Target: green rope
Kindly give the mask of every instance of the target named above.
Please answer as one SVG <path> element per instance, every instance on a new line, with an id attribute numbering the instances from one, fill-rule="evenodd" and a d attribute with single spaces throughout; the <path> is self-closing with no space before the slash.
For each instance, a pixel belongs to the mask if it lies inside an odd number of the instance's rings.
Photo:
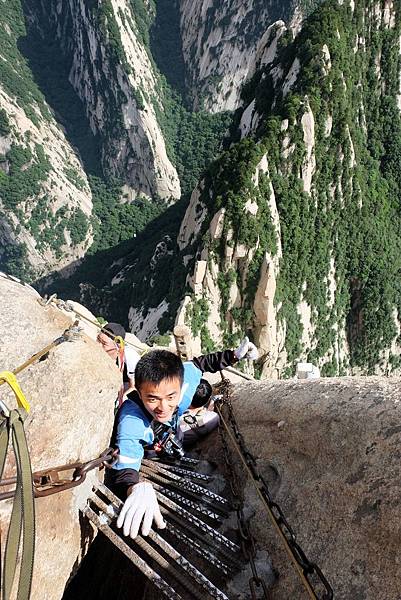
<path id="1" fill-rule="evenodd" d="M 15 577 L 19 549 L 21 544 L 21 533 L 22 537 L 22 548 L 17 599 L 22 600 L 29 600 L 31 589 L 34 557 L 35 535 L 34 494 L 33 489 L 31 463 L 23 423 L 27 413 L 22 409 L 10 410 L 9 416 L 3 417 L 0 432 L 0 479 L 3 473 L 9 440 L 11 436 L 17 467 L 17 481 L 16 488 L 4 555 L 4 568 L 2 582 L 3 600 L 9 600 Z"/>

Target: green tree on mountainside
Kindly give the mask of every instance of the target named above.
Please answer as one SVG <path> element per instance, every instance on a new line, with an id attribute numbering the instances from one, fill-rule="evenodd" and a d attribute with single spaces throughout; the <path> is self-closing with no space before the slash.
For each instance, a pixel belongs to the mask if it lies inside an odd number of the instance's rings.
<path id="1" fill-rule="evenodd" d="M 280 307 L 279 316 L 287 324 L 285 345 L 290 362 L 294 363 L 301 354 L 302 323 L 297 309 L 302 297 L 311 305 L 314 334 L 309 359 L 323 362 L 323 374 L 336 374 L 347 366 L 324 356 L 333 354 L 336 326 L 347 323 L 352 364 L 373 372 L 384 350 L 389 348 L 396 334 L 393 312 L 401 309 L 399 274 L 401 270 L 401 123 L 397 100 L 400 70 L 399 41 L 401 17 L 397 6 L 394 28 L 375 27 L 363 17 L 372 2 L 359 2 L 352 12 L 348 5 L 329 0 L 321 5 L 305 22 L 300 35 L 292 42 L 283 44 L 275 62 L 247 84 L 243 94 L 248 102 L 257 97 L 257 107 L 261 115 L 257 135 L 232 146 L 209 170 L 208 183 L 203 198 L 212 216 L 221 206 L 226 209 L 225 232 L 229 226 L 235 234 L 231 244 L 244 243 L 250 248 L 258 246 L 249 268 L 243 310 L 233 312 L 241 327 L 253 327 L 252 307 L 265 251 L 275 253 L 276 243 L 269 210 L 262 210 L 270 195 L 269 180 L 273 189 L 280 219 L 282 256 L 275 300 Z M 301 120 L 310 107 L 314 116 L 316 165 L 310 195 L 303 191 L 302 169 L 307 157 Z M 268 72 L 279 65 L 286 77 L 297 56 L 300 60 L 300 71 L 293 89 L 282 99 L 279 83 L 275 88 Z M 269 174 L 256 189 L 252 182 L 252 175 L 263 155 L 268 158 Z M 334 306 L 329 305 L 328 282 L 332 260 L 335 266 L 335 283 Z M 257 218 L 243 210 L 249 197 L 259 204 Z M 225 260 L 222 254 L 219 260 L 221 294 L 225 296 Z M 283 159 L 283 138 L 291 149 L 287 160 Z M 324 63 L 323 46 L 330 52 L 330 68 Z M 354 50 L 356 40 L 364 40 L 362 49 Z M 222 314 L 222 328 L 227 327 L 227 317 Z M 327 134 L 327 123 L 332 121 L 331 132 Z M 284 130 L 281 125 L 286 118 L 289 122 Z M 376 76 L 379 64 L 381 77 Z"/>

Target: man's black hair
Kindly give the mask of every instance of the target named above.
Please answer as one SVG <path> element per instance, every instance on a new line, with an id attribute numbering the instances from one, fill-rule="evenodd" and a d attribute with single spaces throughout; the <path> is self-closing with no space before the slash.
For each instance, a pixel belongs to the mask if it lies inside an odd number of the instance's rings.
<path id="1" fill-rule="evenodd" d="M 199 408 L 207 404 L 212 394 L 212 387 L 208 381 L 204 379 L 201 379 L 197 387 L 194 395 L 191 402 L 191 406 L 194 408 Z"/>
<path id="2" fill-rule="evenodd" d="M 110 322 L 103 326 L 100 333 L 104 333 L 113 339 L 115 337 L 120 337 L 125 340 L 126 333 L 124 328 L 121 324 L 117 323 Z"/>
<path id="3" fill-rule="evenodd" d="M 171 352 L 166 350 L 153 350 L 144 355 L 138 362 L 135 369 L 135 385 L 138 390 L 144 382 L 151 382 L 159 385 L 163 380 L 170 380 L 177 377 L 182 385 L 184 377 L 184 368 L 181 360 L 178 356 Z"/>

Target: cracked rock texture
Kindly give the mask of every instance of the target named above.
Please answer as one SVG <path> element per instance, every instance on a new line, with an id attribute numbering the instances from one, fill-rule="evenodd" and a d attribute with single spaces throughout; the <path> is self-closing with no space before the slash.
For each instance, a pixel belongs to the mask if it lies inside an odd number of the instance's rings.
<path id="1" fill-rule="evenodd" d="M 401 401 L 400 378 L 335 378 L 307 381 L 254 382 L 236 385 L 233 400 L 234 411 L 241 431 L 251 452 L 256 456 L 261 473 L 270 481 L 273 499 L 280 504 L 302 547 L 310 559 L 318 564 L 332 586 L 336 600 L 399 600 L 401 596 L 401 582 L 399 576 L 401 564 L 399 549 L 401 533 L 400 484 Z M 249 481 L 245 490 L 248 502 L 254 503 L 258 513 L 252 523 L 258 542 L 268 551 L 280 576 L 272 592 L 274 600 L 300 599 L 308 597 L 286 555 Z"/>
<path id="2" fill-rule="evenodd" d="M 96 342 L 83 335 L 78 341 L 63 343 L 50 352 L 47 359 L 32 365 L 18 375 L 17 379 L 31 406 L 31 410 L 25 422 L 25 429 L 29 446 L 33 471 L 79 461 L 83 462 L 96 457 L 108 446 L 113 417 L 114 402 L 120 383 L 120 372 Z M 36 547 L 33 580 L 32 600 L 58 600 L 62 595 L 66 583 L 85 551 L 88 539 L 80 524 L 79 507 L 86 501 L 96 472 L 92 471 L 82 485 L 49 497 L 36 499 Z M 40 296 L 31 288 L 0 276 L 0 371 L 14 369 L 61 335 L 71 323 L 61 312 L 52 307 L 45 309 L 36 302 Z M 0 503 L 1 536 L 5 539 L 12 503 L 11 499 Z M 12 409 L 16 404 L 14 395 L 3 385 L 0 389 L 1 398 Z M 15 472 L 12 454 L 9 450 L 4 477 L 12 477 Z"/>

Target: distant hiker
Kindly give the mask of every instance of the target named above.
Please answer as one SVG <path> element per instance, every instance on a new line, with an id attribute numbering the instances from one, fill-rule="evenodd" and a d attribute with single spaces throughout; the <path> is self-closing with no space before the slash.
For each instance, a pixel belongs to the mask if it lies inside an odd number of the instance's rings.
<path id="1" fill-rule="evenodd" d="M 122 402 L 128 394 L 135 390 L 135 382 L 134 378 L 135 368 L 141 356 L 131 347 L 124 344 L 126 333 L 124 327 L 117 323 L 109 323 L 100 330 L 96 340 L 101 344 L 106 353 L 115 361 L 122 374 L 123 380 L 122 385 L 119 391 L 117 402 L 117 407 L 121 406 Z"/>
<path id="2" fill-rule="evenodd" d="M 135 381 L 136 389 L 120 407 L 116 415 L 110 445 L 119 450 L 116 465 L 106 471 L 105 484 L 125 502 L 117 521 L 117 527 L 123 527 L 123 534 L 135 538 L 142 523 L 142 535 L 148 535 L 154 519 L 156 527 L 163 528 L 165 524 L 160 512 L 155 492 L 151 484 L 140 480 L 139 471 L 145 451 L 159 452 L 177 456 L 183 455 L 181 444 L 182 434 L 178 426 L 180 418 L 190 405 L 199 384 L 204 371 L 217 372 L 245 357 L 253 359 L 257 358 L 257 348 L 246 339 L 236 351 L 228 350 L 198 357 L 183 364 L 179 357 L 166 350 L 154 350 L 142 357 L 137 364 L 135 370 Z"/>

